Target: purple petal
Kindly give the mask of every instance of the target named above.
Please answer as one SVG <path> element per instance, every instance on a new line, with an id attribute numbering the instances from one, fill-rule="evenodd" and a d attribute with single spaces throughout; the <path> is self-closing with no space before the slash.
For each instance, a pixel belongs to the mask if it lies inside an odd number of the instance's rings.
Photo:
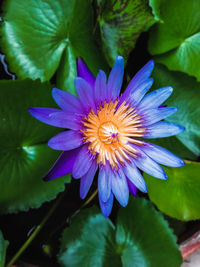
<path id="1" fill-rule="evenodd" d="M 71 173 L 72 171 L 75 160 L 80 150 L 80 148 L 75 149 L 70 151 L 63 152 L 54 164 L 53 166 L 45 176 L 44 179 L 45 181 L 49 181 L 67 174 Z"/>
<path id="2" fill-rule="evenodd" d="M 62 111 L 54 108 L 51 108 L 35 107 L 31 108 L 28 109 L 28 110 L 31 115 L 42 122 L 53 126 L 59 127 L 61 127 L 57 125 L 57 123 L 50 115 L 54 113 L 59 113 Z"/>
<path id="3" fill-rule="evenodd" d="M 171 87 L 164 87 L 149 93 L 145 96 L 144 97 L 140 103 L 138 107 L 138 109 L 145 109 L 156 108 L 162 104 L 172 93 L 173 92 L 173 88 Z"/>
<path id="4" fill-rule="evenodd" d="M 154 61 L 152 60 L 150 60 L 142 69 L 138 71 L 134 77 L 133 77 L 124 93 L 123 94 L 122 98 L 122 102 L 126 100 L 130 94 L 131 91 L 133 91 L 144 82 L 149 78 L 151 74 L 154 67 Z"/>
<path id="5" fill-rule="evenodd" d="M 88 82 L 93 89 L 94 87 L 95 82 L 95 78 L 94 76 L 85 63 L 81 58 L 78 58 L 77 61 L 77 76 L 82 78 Z"/>
<path id="6" fill-rule="evenodd" d="M 55 126 L 68 129 L 76 130 L 80 130 L 81 126 L 80 119 L 81 121 L 81 117 L 80 116 L 76 114 L 63 111 L 61 111 L 59 112 L 53 113 L 49 115 L 49 119 L 54 122 L 54 126 Z"/>
<path id="7" fill-rule="evenodd" d="M 97 166 L 96 161 L 93 161 L 91 166 L 87 173 L 81 178 L 80 185 L 80 196 L 83 200 L 85 198 L 90 188 L 94 178 L 95 174 L 97 170 L 98 164 Z"/>
<path id="8" fill-rule="evenodd" d="M 153 124 L 157 122 L 170 116 L 176 112 L 177 112 L 177 108 L 175 107 L 161 107 L 163 108 L 151 109 L 147 109 L 142 112 L 142 116 L 144 120 L 142 124 L 145 126 L 148 126 Z"/>
<path id="9" fill-rule="evenodd" d="M 121 205 L 125 207 L 128 203 L 129 195 L 129 191 L 126 178 L 122 170 L 120 168 L 119 171 L 114 173 L 113 174 L 111 178 L 112 187 L 112 191 L 118 201 Z"/>
<path id="10" fill-rule="evenodd" d="M 75 179 L 82 177 L 87 173 L 93 162 L 93 157 L 90 151 L 89 150 L 87 145 L 84 145 L 81 149 L 77 157 L 73 167 L 72 174 Z"/>
<path id="11" fill-rule="evenodd" d="M 147 143 L 145 143 L 145 146 L 140 148 L 147 154 L 147 155 L 157 162 L 164 165 L 172 167 L 180 167 L 185 165 L 184 161 L 172 153 L 168 150 L 159 146 L 153 144 Z"/>
<path id="12" fill-rule="evenodd" d="M 138 195 L 137 194 L 137 188 L 127 177 L 127 182 L 129 190 L 130 193 L 134 196 Z"/>
<path id="13" fill-rule="evenodd" d="M 106 74 L 101 70 L 100 70 L 97 76 L 95 83 L 95 99 L 97 104 L 100 104 L 100 102 L 104 102 L 107 98 L 107 93 L 106 78 Z"/>
<path id="14" fill-rule="evenodd" d="M 82 109 L 81 108 L 80 103 L 77 97 L 73 95 L 68 92 L 54 88 L 53 87 L 52 94 L 52 95 L 55 101 L 59 107 L 66 111 L 74 113 L 82 113 Z"/>
<path id="15" fill-rule="evenodd" d="M 111 171 L 109 167 L 105 167 L 104 166 L 100 168 L 98 178 L 98 189 L 100 197 L 103 202 L 106 202 L 108 199 L 110 195 L 111 191 L 111 179 L 110 175 Z"/>
<path id="16" fill-rule="evenodd" d="M 146 130 L 147 130 L 146 134 L 143 136 L 146 138 L 158 138 L 167 137 L 171 136 L 176 135 L 184 131 L 185 129 L 184 127 L 174 123 L 165 121 L 161 121 L 149 126 L 148 126 Z"/>
<path id="17" fill-rule="evenodd" d="M 132 145 L 138 152 L 138 156 L 136 159 L 132 159 L 132 160 L 138 168 L 152 176 L 153 176 L 160 179 L 166 180 L 167 178 L 167 177 L 164 171 L 160 165 L 158 164 L 144 153 L 139 147 L 140 146 Z"/>
<path id="18" fill-rule="evenodd" d="M 75 131 L 71 130 L 63 132 L 62 132 L 58 134 L 54 137 L 50 139 L 48 143 L 49 147 L 50 147 L 56 150 L 70 150 L 78 147 L 82 145 L 83 143 L 83 137 L 80 132 Z"/>
<path id="19" fill-rule="evenodd" d="M 78 96 L 81 103 L 84 108 L 88 111 L 90 111 L 91 107 L 92 108 L 94 112 L 96 109 L 94 98 L 94 91 L 90 85 L 86 81 L 81 78 L 75 78 L 75 85 Z"/>
<path id="20" fill-rule="evenodd" d="M 108 217 L 110 214 L 112 209 L 113 203 L 113 196 L 112 191 L 109 198 L 107 201 L 108 202 L 103 202 L 100 197 L 100 194 L 99 197 L 99 201 L 102 212 L 105 217 Z"/>
<path id="21" fill-rule="evenodd" d="M 124 68 L 124 62 L 123 57 L 119 56 L 117 56 L 115 63 L 112 69 L 108 78 L 107 89 L 108 93 L 108 97 L 113 99 L 114 101 L 116 97 L 118 97 L 120 92 L 123 80 Z"/>
<path id="22" fill-rule="evenodd" d="M 123 170 L 125 174 L 128 179 L 129 180 L 141 191 L 146 193 L 147 191 L 146 183 L 145 182 L 143 177 L 140 172 L 137 168 L 133 162 L 131 164 L 127 164 L 123 169 Z"/>

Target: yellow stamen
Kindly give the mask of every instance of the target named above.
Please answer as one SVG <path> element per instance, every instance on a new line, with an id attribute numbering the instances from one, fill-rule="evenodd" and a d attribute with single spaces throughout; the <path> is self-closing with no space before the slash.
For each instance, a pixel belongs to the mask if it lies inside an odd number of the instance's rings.
<path id="1" fill-rule="evenodd" d="M 107 160 L 112 167 L 118 169 L 119 164 L 125 165 L 124 164 L 129 161 L 129 156 L 136 157 L 137 151 L 129 144 L 143 145 L 143 141 L 133 138 L 136 137 L 140 137 L 144 136 L 145 129 L 142 125 L 141 117 L 137 114 L 137 110 L 132 107 L 124 102 L 118 107 L 119 100 L 115 100 L 117 101 L 104 102 L 103 107 L 101 104 L 99 107 L 96 115 L 92 109 L 86 118 L 85 116 L 82 121 L 84 128 L 82 132 L 84 136 L 84 142 L 89 143 L 89 149 L 91 150 L 92 154 L 97 155 L 97 163 L 101 163 L 105 165 Z"/>

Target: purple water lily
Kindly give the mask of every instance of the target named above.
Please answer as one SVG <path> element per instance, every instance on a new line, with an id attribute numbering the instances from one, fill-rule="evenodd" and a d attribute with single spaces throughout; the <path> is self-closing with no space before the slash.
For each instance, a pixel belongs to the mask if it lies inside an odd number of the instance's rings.
<path id="1" fill-rule="evenodd" d="M 118 56 L 107 80 L 104 72 L 100 70 L 96 79 L 82 60 L 78 58 L 77 65 L 78 76 L 75 80 L 75 86 L 78 97 L 64 91 L 53 88 L 52 94 L 55 101 L 61 109 L 47 108 L 30 108 L 29 111 L 35 118 L 47 124 L 68 129 L 49 140 L 48 145 L 55 150 L 62 150 L 63 152 L 45 177 L 46 182 L 69 173 L 76 179 L 80 178 L 80 194 L 81 198 L 85 198 L 93 181 L 96 172 L 98 171 L 98 189 L 100 205 L 104 216 L 109 216 L 112 208 L 114 195 L 118 201 L 122 206 L 126 206 L 129 198 L 129 193 L 136 194 L 136 187 L 143 192 L 147 192 L 146 184 L 139 170 L 139 169 L 157 178 L 165 180 L 168 179 L 160 164 L 172 167 L 179 167 L 184 165 L 184 161 L 167 150 L 154 144 L 148 143 L 139 138 L 153 138 L 166 137 L 178 134 L 184 130 L 183 126 L 162 120 L 178 111 L 176 107 L 166 107 L 161 105 L 171 94 L 173 90 L 171 87 L 165 87 L 146 94 L 154 81 L 150 76 L 155 63 L 151 60 L 136 74 L 130 82 L 124 93 L 119 96 L 123 79 L 123 58 Z"/>

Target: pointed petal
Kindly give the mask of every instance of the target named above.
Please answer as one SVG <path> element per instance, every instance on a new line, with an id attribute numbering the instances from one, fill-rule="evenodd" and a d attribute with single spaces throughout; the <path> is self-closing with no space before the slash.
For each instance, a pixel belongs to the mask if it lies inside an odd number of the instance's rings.
<path id="1" fill-rule="evenodd" d="M 90 111 L 91 107 L 94 111 L 95 109 L 94 94 L 94 90 L 92 88 L 89 83 L 87 83 L 84 79 L 80 78 L 75 78 L 75 85 L 79 100 L 84 108 L 88 111 Z"/>
<path id="2" fill-rule="evenodd" d="M 175 107 L 161 107 L 163 108 L 151 109 L 147 109 L 142 112 L 142 116 L 144 121 L 143 122 L 142 124 L 145 126 L 151 125 L 157 122 L 170 116 L 176 112 L 177 112 L 177 108 Z"/>
<path id="3" fill-rule="evenodd" d="M 31 115 L 42 122 L 53 126 L 59 127 L 61 127 L 56 125 L 58 124 L 50 115 L 54 113 L 59 113 L 62 111 L 54 108 L 32 107 L 33 108 L 31 108 L 28 109 L 28 110 Z"/>
<path id="4" fill-rule="evenodd" d="M 106 202 L 108 199 L 110 195 L 111 191 L 111 179 L 110 174 L 111 170 L 108 170 L 111 168 L 107 167 L 107 168 L 103 166 L 103 167 L 100 168 L 98 178 L 98 188 L 100 197 L 103 202 Z"/>
<path id="5" fill-rule="evenodd" d="M 84 145 L 81 149 L 77 157 L 73 167 L 72 174 L 75 179 L 82 177 L 87 173 L 93 162 L 93 158 L 89 150 L 87 145 Z"/>
<path id="6" fill-rule="evenodd" d="M 154 62 L 155 61 L 151 60 L 141 69 L 140 69 L 132 79 L 129 84 L 127 88 L 123 94 L 122 98 L 122 102 L 126 100 L 130 94 L 130 91 L 133 90 L 133 91 L 144 82 L 149 78 L 153 70 L 154 66 Z"/>
<path id="7" fill-rule="evenodd" d="M 96 161 L 93 161 L 91 166 L 87 173 L 81 178 L 80 187 L 80 196 L 83 200 L 85 198 L 92 184 L 95 174 L 97 170 L 98 164 L 97 166 Z"/>
<path id="8" fill-rule="evenodd" d="M 105 217 L 108 217 L 110 214 L 112 209 L 113 203 L 113 193 L 111 192 L 109 199 L 108 198 L 107 202 L 103 202 L 100 197 L 100 194 L 99 197 L 99 201 L 102 212 Z"/>
<path id="9" fill-rule="evenodd" d="M 162 104 L 172 93 L 173 92 L 173 88 L 171 87 L 164 87 L 149 93 L 145 96 L 144 97 L 140 103 L 138 107 L 138 109 L 145 109 L 156 108 Z"/>
<path id="10" fill-rule="evenodd" d="M 76 114 L 63 111 L 61 111 L 59 112 L 53 113 L 49 115 L 49 121 L 50 119 L 53 123 L 54 121 L 54 126 L 60 127 L 63 128 L 75 130 L 80 130 L 81 127 L 80 120 L 81 117 Z M 52 123 L 51 125 L 53 125 Z"/>
<path id="11" fill-rule="evenodd" d="M 78 58 L 77 61 L 77 76 L 82 78 L 88 82 L 92 88 L 94 88 L 95 78 L 94 76 L 85 63 L 81 58 Z"/>
<path id="12" fill-rule="evenodd" d="M 125 174 L 128 179 L 129 180 L 141 191 L 146 193 L 147 191 L 147 187 L 143 177 L 140 172 L 137 168 L 133 162 L 131 164 L 127 164 L 124 168 L 123 170 Z"/>
<path id="13" fill-rule="evenodd" d="M 99 102 L 104 102 L 107 98 L 107 93 L 106 78 L 106 74 L 101 70 L 100 70 L 97 76 L 95 83 L 95 99 L 97 104 L 101 103 Z"/>
<path id="14" fill-rule="evenodd" d="M 71 130 L 63 132 L 62 132 L 58 134 L 49 140 L 48 145 L 50 147 L 56 150 L 70 150 L 78 147 L 82 145 L 83 143 L 83 137 L 80 133 L 80 132 L 75 131 Z"/>
<path id="15" fill-rule="evenodd" d="M 80 148 L 79 148 L 72 150 L 64 152 L 63 152 L 54 164 L 52 168 L 49 171 L 44 177 L 43 179 L 46 181 L 49 181 L 67 174 L 71 173 L 72 171 L 75 160 L 80 150 Z"/>
<path id="16" fill-rule="evenodd" d="M 171 136 L 176 135 L 184 131 L 186 129 L 182 126 L 171 122 L 163 121 L 161 121 L 149 126 L 148 126 L 146 130 L 147 130 L 146 134 L 143 136 L 146 138 L 158 138 L 167 137 Z"/>
<path id="17" fill-rule="evenodd" d="M 119 171 L 114 173 L 113 174 L 111 178 L 112 186 L 112 191 L 119 203 L 124 207 L 128 204 L 129 195 L 129 191 L 126 178 L 122 170 L 120 168 Z"/>
<path id="18" fill-rule="evenodd" d="M 145 152 L 145 153 L 155 161 L 161 164 L 171 167 L 180 167 L 185 165 L 184 161 L 174 154 L 168 150 L 159 146 L 149 143 L 145 143 L 145 146 L 140 148 Z"/>
<path id="19" fill-rule="evenodd" d="M 137 188 L 127 177 L 127 182 L 129 190 L 130 193 L 134 196 L 138 195 L 137 194 Z"/>
<path id="20" fill-rule="evenodd" d="M 53 88 L 52 93 L 52 95 L 54 99 L 58 106 L 64 110 L 65 111 L 78 113 L 82 113 L 82 109 L 81 108 L 80 103 L 77 97 L 73 95 L 68 92 L 62 90 L 56 89 L 58 88 Z"/>
<path id="21" fill-rule="evenodd" d="M 138 146 L 134 145 L 133 146 L 138 152 L 138 156 L 136 159 L 132 159 L 132 160 L 138 168 L 152 176 L 153 176 L 160 179 L 166 180 L 167 178 L 167 177 L 164 171 L 160 165 L 158 164 L 143 152 Z"/>
<path id="22" fill-rule="evenodd" d="M 112 98 L 113 100 L 117 97 L 118 97 L 120 92 L 123 80 L 124 68 L 124 62 L 123 57 L 117 55 L 115 63 L 112 69 L 108 78 L 107 89 L 108 93 L 108 97 Z"/>

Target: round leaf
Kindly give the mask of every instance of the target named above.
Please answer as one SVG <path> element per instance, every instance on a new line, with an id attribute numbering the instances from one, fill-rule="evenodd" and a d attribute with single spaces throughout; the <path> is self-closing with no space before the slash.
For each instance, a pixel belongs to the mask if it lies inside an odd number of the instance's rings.
<path id="1" fill-rule="evenodd" d="M 0 212 L 4 213 L 22 211 L 32 208 L 39 207 L 44 201 L 48 201 L 56 197 L 58 193 L 64 190 L 64 184 L 71 179 L 66 176 L 51 182 L 45 182 L 41 179 L 53 164 L 60 153 L 51 149 L 46 145 L 47 141 L 60 130 L 42 123 L 33 118 L 28 112 L 28 108 L 32 106 L 54 106 L 50 91 L 51 85 L 47 83 L 42 84 L 38 81 L 0 81 L 0 90 L 1 94 L 0 103 L 0 166 L 1 170 L 0 177 L 0 185 L 1 189 L 0 200 Z"/>
<path id="2" fill-rule="evenodd" d="M 170 216 L 184 221 L 200 219 L 200 180 L 199 176 L 200 170 L 200 163 L 187 161 L 185 166 L 180 168 L 164 168 L 168 176 L 168 180 L 164 181 L 151 177 L 147 174 L 143 174 L 147 183 L 148 191 L 150 199 L 152 200 L 161 211 Z"/>
<path id="3" fill-rule="evenodd" d="M 105 218 L 100 214 L 94 208 L 81 212 L 75 216 L 72 221 L 70 227 L 65 229 L 63 235 L 61 243 L 61 251 L 59 256 L 59 260 L 62 266 L 81 266 L 85 267 L 90 266 L 112 266 L 120 267 L 122 266 L 126 267 L 130 266 L 139 267 L 167 267 L 171 266 L 175 267 L 179 267 L 181 263 L 181 256 L 177 246 L 175 237 L 160 213 L 156 212 L 150 203 L 143 199 L 131 199 L 126 208 L 120 208 L 116 225 L 116 229 L 112 224 L 110 220 Z"/>
<path id="4" fill-rule="evenodd" d="M 71 84 L 76 76 L 76 70 L 74 67 L 75 61 L 75 57 L 82 56 L 93 72 L 94 72 L 105 63 L 97 47 L 92 35 L 93 17 L 92 6 L 90 0 L 74 0 L 70 1 L 62 0 L 25 0 L 9 0 L 5 2 L 3 9 L 4 11 L 1 33 L 2 37 L 2 48 L 10 65 L 10 69 L 14 72 L 21 78 L 30 78 L 35 79 L 39 78 L 43 81 L 48 80 L 52 77 L 61 62 L 61 66 L 63 66 L 66 73 L 71 73 L 72 77 Z M 62 77 L 57 79 L 62 82 L 62 89 L 69 89 L 66 83 L 63 79 L 63 71 L 59 69 Z M 68 55 L 66 57 L 66 51 Z"/>
<path id="5" fill-rule="evenodd" d="M 200 6 L 199 1 L 193 0 L 190 1 L 184 0 L 175 1 L 171 0 L 157 1 L 153 1 L 154 10 L 159 11 L 159 15 L 162 20 L 162 24 L 161 22 L 155 25 L 152 29 L 150 33 L 149 50 L 152 55 L 159 55 L 155 57 L 157 62 L 165 64 L 169 69 L 182 71 L 194 76 L 200 81 L 200 72 L 199 68 L 200 62 Z"/>

